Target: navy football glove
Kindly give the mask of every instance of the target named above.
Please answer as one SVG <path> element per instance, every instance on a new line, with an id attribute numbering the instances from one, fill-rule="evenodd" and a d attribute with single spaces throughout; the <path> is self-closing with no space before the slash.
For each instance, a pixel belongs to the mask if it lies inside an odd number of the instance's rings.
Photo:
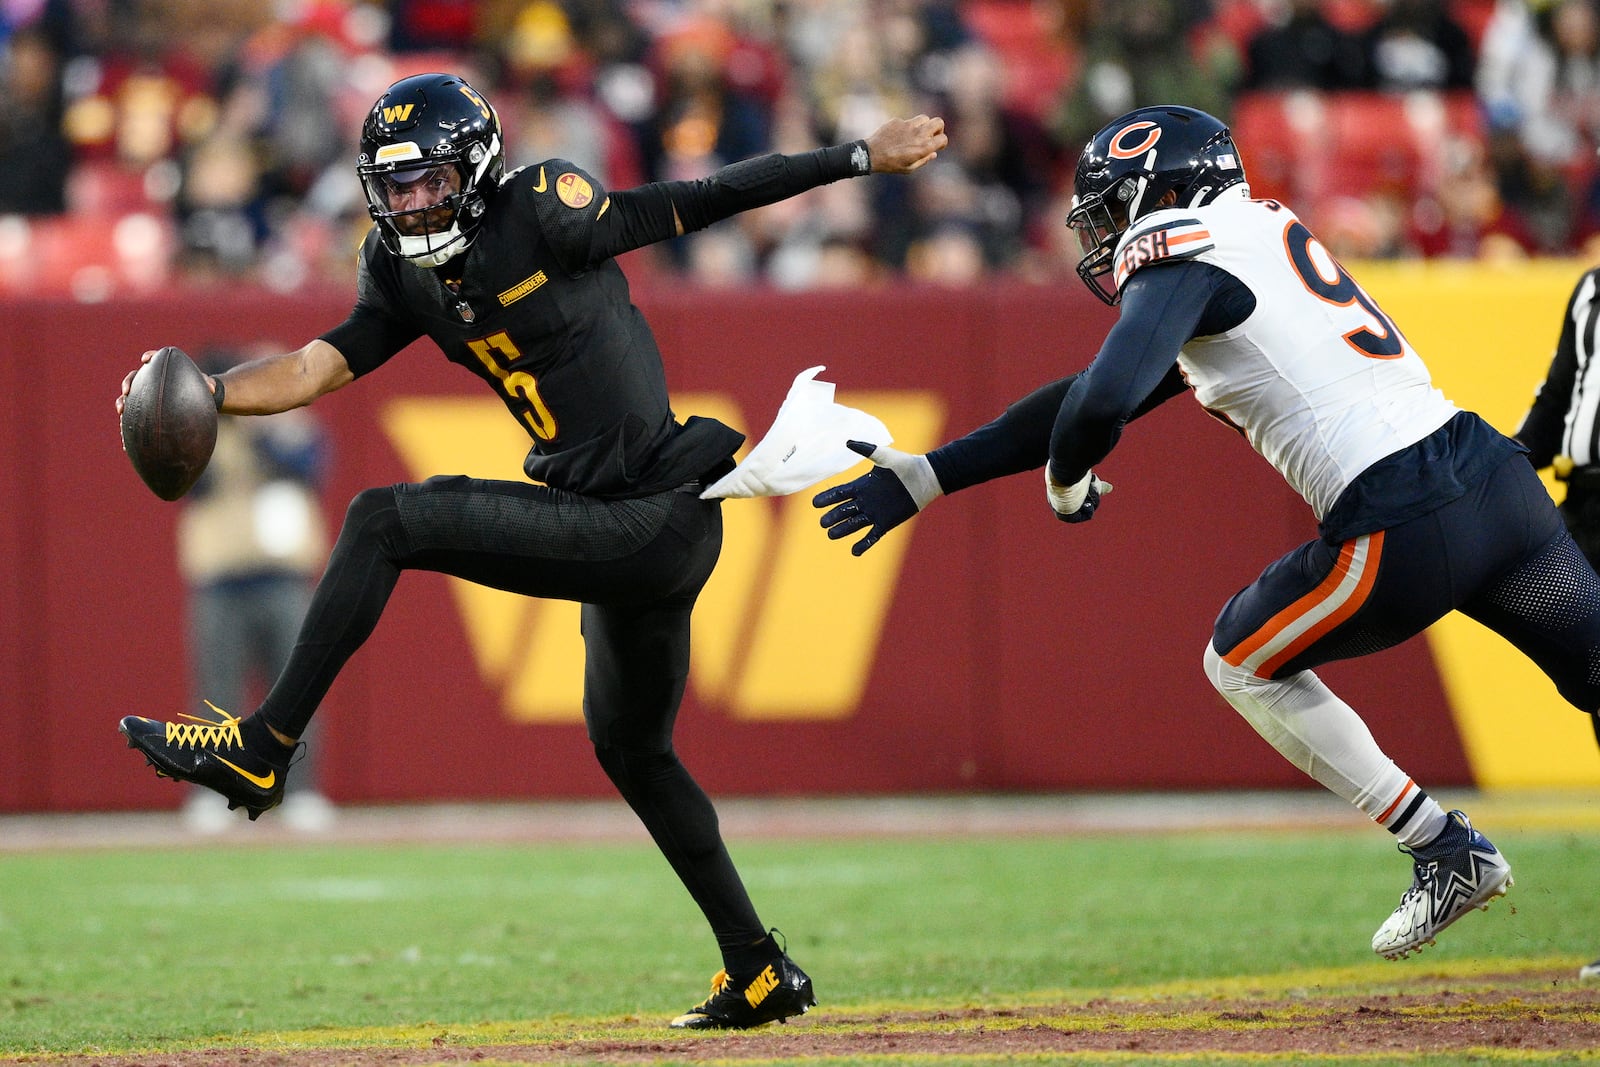
<path id="1" fill-rule="evenodd" d="M 943 491 L 925 455 L 905 453 L 890 447 L 852 440 L 846 443 L 850 449 L 873 460 L 874 468 L 862 476 L 819 493 L 813 499 L 814 507 L 830 509 L 819 520 L 831 539 L 841 539 L 866 527 L 867 533 L 851 546 L 852 555 L 860 556 L 878 542 L 883 535 L 915 515 Z"/>

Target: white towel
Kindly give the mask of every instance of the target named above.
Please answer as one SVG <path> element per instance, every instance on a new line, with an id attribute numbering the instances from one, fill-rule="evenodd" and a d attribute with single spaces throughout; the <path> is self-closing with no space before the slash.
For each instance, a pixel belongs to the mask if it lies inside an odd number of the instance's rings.
<path id="1" fill-rule="evenodd" d="M 892 442 L 886 427 L 880 420 L 862 411 L 834 403 L 834 384 L 815 379 L 825 367 L 815 366 L 797 375 L 768 432 L 737 467 L 702 492 L 701 499 L 787 495 L 802 490 L 863 461 L 863 457 L 847 448 L 846 441 L 856 439 L 884 445 Z"/>

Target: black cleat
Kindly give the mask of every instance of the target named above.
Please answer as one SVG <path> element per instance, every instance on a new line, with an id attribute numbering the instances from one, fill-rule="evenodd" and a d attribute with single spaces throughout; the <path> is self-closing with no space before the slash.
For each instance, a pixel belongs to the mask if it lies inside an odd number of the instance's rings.
<path id="1" fill-rule="evenodd" d="M 803 1014 L 815 1005 L 812 980 L 783 952 L 753 976 L 736 978 L 720 970 L 712 981 L 711 994 L 705 1001 L 671 1021 L 670 1028 L 693 1029 L 748 1029 Z"/>
<path id="2" fill-rule="evenodd" d="M 164 722 L 137 716 L 123 717 L 119 727 L 130 748 L 140 751 L 159 776 L 195 783 L 214 790 L 227 799 L 229 810 L 244 806 L 251 820 L 282 802 L 292 750 L 285 750 L 281 761 L 260 755 L 245 746 L 240 729 L 241 720 L 206 701 L 206 706 L 220 718 L 211 719 L 182 715 L 186 723 Z"/>

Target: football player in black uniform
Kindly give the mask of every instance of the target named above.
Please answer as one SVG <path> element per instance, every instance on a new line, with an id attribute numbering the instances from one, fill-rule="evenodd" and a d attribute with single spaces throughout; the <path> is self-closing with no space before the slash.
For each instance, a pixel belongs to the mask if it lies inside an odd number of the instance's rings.
<path id="1" fill-rule="evenodd" d="M 1589 562 L 1600 571 L 1600 388 L 1591 372 L 1596 357 L 1597 325 L 1600 321 L 1600 269 L 1589 269 L 1581 275 L 1568 296 L 1557 345 L 1546 374 L 1514 437 L 1529 449 L 1529 459 L 1536 469 L 1551 468 L 1556 479 L 1565 483 L 1566 493 L 1558 509 L 1569 532 Z M 1600 979 L 1600 958 L 1580 968 L 1579 977 L 1584 980 Z M 1596 739 L 1600 743 L 1600 714 L 1593 714 L 1590 722 Z"/>
<path id="2" fill-rule="evenodd" d="M 423 335 L 487 384 L 532 438 L 524 483 L 449 476 L 362 491 L 353 502 L 290 659 L 257 712 L 244 718 L 220 710 L 167 722 L 129 715 L 119 729 L 161 774 L 213 788 L 254 818 L 279 803 L 297 741 L 343 664 L 369 636 L 403 570 L 430 570 L 519 594 L 579 601 L 586 648 L 584 715 L 598 760 L 702 909 L 724 959 L 709 998 L 671 1022 L 681 1028 L 748 1028 L 801 1013 L 814 1004 L 812 984 L 762 924 L 721 839 L 713 805 L 676 756 L 671 735 L 688 674 L 691 610 L 720 553 L 720 502 L 700 499 L 701 486 L 728 470 L 744 436 L 714 419 L 673 417 L 658 347 L 613 257 L 836 180 L 874 173 L 910 174 L 948 143 L 937 116 L 888 121 L 864 140 L 795 155 L 772 154 L 732 164 L 701 180 L 658 182 L 610 193 L 574 162 L 554 158 L 504 175 L 501 123 L 485 98 L 458 76 L 425 73 L 392 84 L 364 120 L 357 168 L 375 224 L 361 248 L 357 301 L 349 318 L 295 352 L 257 359 L 211 379 L 219 411 L 239 415 L 272 413 L 304 405 L 371 372 Z"/>

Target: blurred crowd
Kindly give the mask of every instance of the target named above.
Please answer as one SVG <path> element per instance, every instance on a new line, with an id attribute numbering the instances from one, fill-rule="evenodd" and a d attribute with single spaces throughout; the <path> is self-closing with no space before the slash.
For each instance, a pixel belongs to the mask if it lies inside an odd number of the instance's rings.
<path id="1" fill-rule="evenodd" d="M 1070 272 L 1076 253 L 1064 225 L 1073 165 L 1084 141 L 1105 121 L 1139 104 L 1183 101 L 1232 122 L 1257 195 L 1283 196 L 1341 256 L 1489 258 L 1589 254 L 1600 226 L 1594 152 L 1600 136 L 1600 0 L 275 0 L 0 0 L 0 290 L 64 290 L 88 300 L 133 287 L 258 284 L 286 292 L 350 279 L 367 218 L 352 163 L 363 113 L 393 79 L 428 70 L 459 71 L 488 94 L 506 125 L 508 167 L 561 155 L 616 189 L 659 178 L 693 178 L 760 151 L 800 151 L 865 135 L 888 116 L 944 115 L 952 146 L 916 178 L 841 182 L 637 254 L 629 269 L 714 286 L 762 284 L 787 289 L 870 285 L 891 277 L 958 286 L 993 276 L 1050 280 Z"/>

